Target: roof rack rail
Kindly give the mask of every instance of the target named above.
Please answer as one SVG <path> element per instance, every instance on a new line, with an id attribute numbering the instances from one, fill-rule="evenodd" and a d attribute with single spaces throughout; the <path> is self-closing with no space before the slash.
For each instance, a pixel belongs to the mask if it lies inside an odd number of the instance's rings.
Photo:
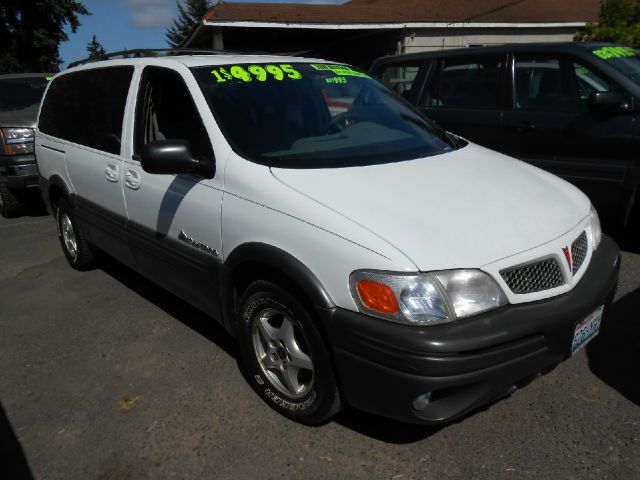
<path id="1" fill-rule="evenodd" d="M 72 68 L 81 65 L 104 60 L 119 58 L 132 58 L 151 57 L 174 56 L 178 55 L 191 54 L 217 55 L 226 54 L 237 54 L 241 53 L 227 50 L 205 49 L 174 48 L 172 49 L 136 49 L 113 52 L 72 62 L 67 67 Z"/>

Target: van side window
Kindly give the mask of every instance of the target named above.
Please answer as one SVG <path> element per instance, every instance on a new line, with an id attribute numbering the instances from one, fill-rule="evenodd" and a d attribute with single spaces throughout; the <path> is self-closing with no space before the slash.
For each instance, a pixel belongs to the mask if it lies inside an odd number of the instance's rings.
<path id="1" fill-rule="evenodd" d="M 132 66 L 118 66 L 74 72 L 56 78 L 50 86 L 43 104 L 39 122 L 40 132 L 65 140 L 116 155 L 120 154 L 122 132 L 125 106 L 134 69 Z"/>
<path id="2" fill-rule="evenodd" d="M 408 99 L 412 90 L 413 84 L 424 61 L 419 61 L 386 65 L 376 74 L 377 78 L 388 88 L 393 91 Z"/>
<path id="3" fill-rule="evenodd" d="M 186 85 L 178 73 L 170 69 L 158 67 L 146 67 L 143 73 L 137 102 L 135 122 L 134 154 L 139 155 L 142 146 L 155 141 L 167 139 L 178 140 L 187 140 L 190 144 L 193 157 L 199 160 L 213 162 L 213 152 L 209 137 Z"/>
<path id="4" fill-rule="evenodd" d="M 421 102 L 422 106 L 429 107 L 485 109 L 493 109 L 497 108 L 500 80 L 502 76 L 504 62 L 502 56 L 466 59 L 445 59 L 442 66 L 430 83 Z"/>

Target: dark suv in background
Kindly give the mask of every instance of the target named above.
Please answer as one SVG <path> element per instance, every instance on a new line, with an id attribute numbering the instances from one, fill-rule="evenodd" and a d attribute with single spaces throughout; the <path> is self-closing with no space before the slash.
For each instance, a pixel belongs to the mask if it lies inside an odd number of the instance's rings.
<path id="1" fill-rule="evenodd" d="M 39 197 L 39 190 L 31 187 L 38 187 L 38 173 L 34 152 L 34 134 L 39 106 L 45 89 L 53 74 L 33 74 L 18 74 L 0 75 L 0 214 L 5 217 L 9 217 L 17 215 L 22 211 L 29 196 L 35 199 Z"/>
<path id="2" fill-rule="evenodd" d="M 640 225 L 640 158 L 638 151 L 640 130 L 638 124 L 640 108 L 640 58 L 635 50 L 620 45 L 588 42 L 582 43 L 530 44 L 491 46 L 410 54 L 380 58 L 374 62 L 372 73 L 385 84 L 415 105 L 447 130 L 487 147 L 523 160 L 563 177 L 583 190 L 604 217 L 630 227 L 637 233 Z"/>

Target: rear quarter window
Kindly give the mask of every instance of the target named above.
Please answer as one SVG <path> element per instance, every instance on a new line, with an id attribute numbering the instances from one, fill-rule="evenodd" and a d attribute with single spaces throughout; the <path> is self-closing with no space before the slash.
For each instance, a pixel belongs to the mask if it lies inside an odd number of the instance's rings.
<path id="1" fill-rule="evenodd" d="M 120 154 L 123 119 L 128 92 L 134 69 L 131 65 L 86 70 L 62 75 L 53 80 L 45 97 L 40 115 L 38 127 L 41 132 L 65 140 L 109 153 Z"/>

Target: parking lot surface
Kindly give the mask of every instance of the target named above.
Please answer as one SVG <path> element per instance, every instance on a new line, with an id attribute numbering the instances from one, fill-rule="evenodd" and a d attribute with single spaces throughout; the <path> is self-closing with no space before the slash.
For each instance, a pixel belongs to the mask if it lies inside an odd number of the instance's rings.
<path id="1" fill-rule="evenodd" d="M 58 243 L 53 219 L 36 215 L 10 220 L 0 219 L 0 438 L 3 478 L 89 478 L 105 480 L 149 478 L 298 478 L 437 479 L 447 478 L 512 479 L 640 479 L 640 254 L 625 250 L 616 302 L 605 319 L 599 336 L 576 356 L 505 400 L 454 424 L 439 428 L 410 426 L 349 409 L 328 425 L 313 428 L 298 425 L 276 414 L 254 394 L 237 367 L 234 341 L 212 320 L 113 261 L 106 260 L 100 270 L 82 273 L 69 269 Z"/>

